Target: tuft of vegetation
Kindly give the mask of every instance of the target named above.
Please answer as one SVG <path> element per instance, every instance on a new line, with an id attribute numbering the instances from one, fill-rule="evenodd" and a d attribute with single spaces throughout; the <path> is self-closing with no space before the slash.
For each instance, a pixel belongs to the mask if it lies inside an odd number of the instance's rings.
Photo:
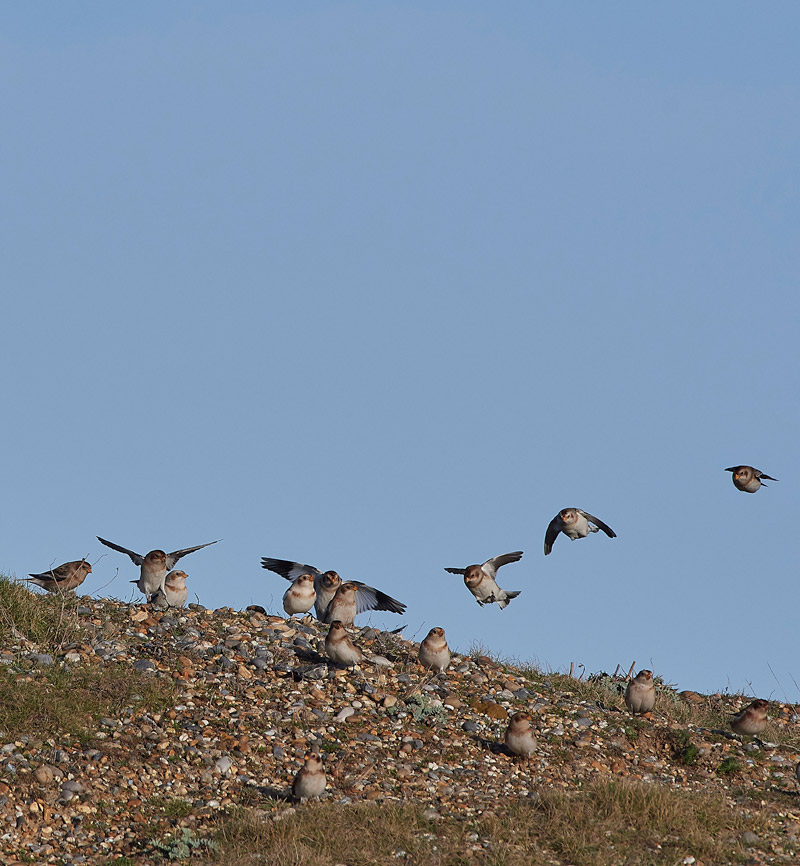
<path id="1" fill-rule="evenodd" d="M 441 703 L 434 705 L 432 699 L 427 694 L 417 693 L 407 699 L 406 704 L 414 720 L 428 725 L 445 724 L 448 718 L 448 712 Z"/>
<path id="2" fill-rule="evenodd" d="M 700 754 L 699 749 L 691 740 L 689 732 L 685 730 L 672 731 L 672 748 L 673 758 L 682 764 L 688 766 L 696 763 Z"/>
<path id="3" fill-rule="evenodd" d="M 42 652 L 57 653 L 67 644 L 76 642 L 80 637 L 82 629 L 77 610 L 81 601 L 72 593 L 41 594 L 32 591 L 23 583 L 0 575 L 0 646 L 7 647 L 27 643 L 36 645 Z"/>
<path id="4" fill-rule="evenodd" d="M 724 759 L 717 768 L 717 775 L 731 775 L 740 771 L 741 767 L 737 760 L 734 757 L 730 756 Z"/>
<path id="5" fill-rule="evenodd" d="M 179 797 L 157 796 L 150 797 L 150 803 L 163 817 L 178 820 L 189 816 L 194 810 L 192 802 L 187 799 Z"/>
<path id="6" fill-rule="evenodd" d="M 217 851 L 219 846 L 216 842 L 198 837 L 191 828 L 182 828 L 177 835 L 168 835 L 163 840 L 151 839 L 148 844 L 163 858 L 171 860 L 185 860 L 204 851 Z"/>
<path id="7" fill-rule="evenodd" d="M 363 866 L 379 863 L 408 862 L 420 866 L 456 866 L 477 861 L 495 866 L 542 866 L 558 861 L 583 866 L 610 866 L 621 862 L 622 851 L 626 862 L 647 866 L 680 861 L 689 852 L 700 860 L 722 864 L 736 862 L 742 850 L 730 840 L 760 828 L 757 817 L 746 818 L 732 812 L 723 796 L 682 791 L 625 780 L 604 780 L 575 791 L 559 791 L 543 788 L 528 799 L 499 801 L 495 812 L 476 820 L 444 815 L 434 822 L 428 819 L 422 805 L 371 802 L 350 805 L 323 803 L 270 817 L 248 810 L 236 810 L 225 819 L 216 838 L 220 848 L 211 861 L 236 866 L 252 863 L 255 855 L 262 866 L 328 866 L 335 863 Z"/>
<path id="8" fill-rule="evenodd" d="M 69 667 L 55 666 L 24 672 L 0 665 L 0 729 L 12 736 L 22 733 L 50 736 L 54 730 L 80 736 L 93 729 L 95 721 L 102 717 L 116 717 L 126 708 L 159 713 L 171 705 L 175 688 L 173 681 L 140 673 L 123 664 L 98 665 Z"/>

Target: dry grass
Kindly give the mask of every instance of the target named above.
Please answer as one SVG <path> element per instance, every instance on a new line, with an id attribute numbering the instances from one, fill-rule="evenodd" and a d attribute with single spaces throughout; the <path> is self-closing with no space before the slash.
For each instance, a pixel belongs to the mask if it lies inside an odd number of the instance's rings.
<path id="1" fill-rule="evenodd" d="M 0 575 L 0 646 L 5 648 L 25 643 L 33 644 L 43 652 L 58 652 L 67 644 L 77 641 L 81 633 L 80 619 L 76 611 L 81 602 L 72 593 L 42 594 L 31 591 L 25 584 Z"/>
<path id="2" fill-rule="evenodd" d="M 49 736 L 54 732 L 83 735 L 92 729 L 96 720 L 102 717 L 116 717 L 126 708 L 156 712 L 166 709 L 171 703 L 175 688 L 172 681 L 137 672 L 122 664 L 96 665 L 71 668 L 55 666 L 24 673 L 0 666 L 0 729 L 10 738 L 21 733 Z"/>
<path id="3" fill-rule="evenodd" d="M 226 820 L 216 838 L 221 848 L 214 861 L 233 866 L 257 863 L 263 866 L 363 866 L 399 862 L 421 866 L 460 866 L 469 862 L 493 866 L 527 866 L 533 864 L 571 863 L 575 866 L 613 866 L 624 863 L 650 865 L 678 862 L 688 854 L 715 864 L 739 863 L 744 851 L 736 841 L 744 830 L 760 830 L 758 818 L 743 818 L 720 796 L 679 792 L 655 785 L 616 780 L 593 783 L 580 791 L 561 792 L 545 789 L 531 799 L 498 801 L 498 813 L 469 821 L 449 816 L 433 822 L 426 819 L 422 805 L 361 803 L 357 805 L 309 804 L 278 820 L 260 820 L 253 811 L 241 810 Z"/>

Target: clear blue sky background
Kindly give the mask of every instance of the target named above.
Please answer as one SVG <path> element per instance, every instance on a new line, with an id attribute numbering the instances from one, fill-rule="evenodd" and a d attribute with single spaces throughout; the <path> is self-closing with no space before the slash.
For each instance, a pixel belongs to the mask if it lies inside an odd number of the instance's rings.
<path id="1" fill-rule="evenodd" d="M 261 604 L 278 612 L 285 582 L 260 568 L 260 556 L 296 559 L 376 585 L 409 604 L 406 618 L 378 615 L 363 619 L 418 635 L 439 624 L 459 651 L 477 641 L 492 651 L 564 671 L 572 661 L 596 672 L 635 662 L 685 689 L 737 689 L 800 702 L 798 649 L 798 296 L 800 201 L 800 5 L 614 3 L 223 3 L 173 2 L 6 4 L 0 7 L 2 344 L 3 460 L 0 569 L 18 576 L 86 555 L 97 564 L 84 589 L 127 599 L 136 570 L 127 558 L 99 546 L 97 534 L 139 551 L 225 541 L 184 560 L 191 590 L 208 606 Z M 526 556 L 501 571 L 500 585 L 523 593 L 507 610 L 478 607 L 460 579 L 442 571 L 519 548 Z M 613 526 L 619 538 L 560 539 L 546 560 L 541 547 L 547 522 L 564 506 L 583 507 Z M 782 480 L 753 496 L 736 492 L 724 467 L 747 462 Z"/>

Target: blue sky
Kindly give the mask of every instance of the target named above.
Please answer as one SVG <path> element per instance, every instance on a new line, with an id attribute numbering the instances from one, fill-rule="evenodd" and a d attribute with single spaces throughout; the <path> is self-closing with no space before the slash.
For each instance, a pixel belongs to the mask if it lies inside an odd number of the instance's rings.
<path id="1" fill-rule="evenodd" d="M 744 690 L 800 702 L 797 647 L 798 391 L 800 88 L 796 49 L 800 10 L 796 4 L 674 4 L 668 9 L 631 4 L 213 3 L 47 3 L 0 8 L 0 86 L 7 124 L 0 140 L 0 252 L 4 266 L 2 386 L 5 410 L 1 570 L 19 576 L 85 555 L 96 565 L 84 589 L 128 599 L 135 567 L 94 540 L 97 534 L 140 552 L 224 541 L 183 560 L 191 592 L 209 607 L 261 604 L 278 612 L 285 582 L 259 568 L 260 556 L 297 559 L 374 585 L 408 603 L 408 615 L 364 618 L 420 637 L 437 624 L 461 652 L 473 645 L 554 669 L 648 667 L 682 688 Z M 506 610 L 478 607 L 459 579 L 442 571 L 520 548 L 526 556 L 500 572 L 500 585 L 523 592 Z M 559 540 L 547 560 L 541 548 L 548 520 L 566 505 L 587 509 L 616 529 L 617 539 Z M 782 480 L 753 496 L 737 492 L 724 468 L 747 462 Z"/>

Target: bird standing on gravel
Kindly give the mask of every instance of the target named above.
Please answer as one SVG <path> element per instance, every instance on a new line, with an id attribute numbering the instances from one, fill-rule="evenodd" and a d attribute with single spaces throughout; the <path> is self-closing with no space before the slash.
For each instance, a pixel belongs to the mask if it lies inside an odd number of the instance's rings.
<path id="1" fill-rule="evenodd" d="M 188 576 L 183 570 L 174 570 L 169 572 L 166 576 L 163 590 L 167 601 L 170 607 L 184 607 L 188 597 L 188 591 L 186 587 L 186 580 Z"/>
<path id="2" fill-rule="evenodd" d="M 418 657 L 421 664 L 425 667 L 440 672 L 444 670 L 449 666 L 451 659 L 449 648 L 446 641 L 444 629 L 434 626 L 420 644 Z"/>
<path id="3" fill-rule="evenodd" d="M 530 726 L 531 717 L 528 713 L 520 711 L 514 714 L 511 718 L 505 734 L 505 745 L 515 756 L 528 756 L 536 750 L 537 743 Z"/>
<path id="4" fill-rule="evenodd" d="M 334 571 L 322 572 L 313 566 L 291 561 L 262 557 L 262 568 L 275 572 L 285 579 L 293 583 L 304 574 L 312 574 L 314 578 L 314 587 L 316 595 L 314 605 L 317 618 L 324 622 L 331 622 L 335 619 L 346 620 L 347 615 L 330 616 L 328 609 L 343 583 L 339 575 Z M 378 590 L 359 581 L 347 581 L 355 588 L 355 609 L 354 616 L 367 610 L 381 610 L 401 614 L 405 612 L 406 605 Z"/>
<path id="5" fill-rule="evenodd" d="M 656 694 L 653 679 L 652 671 L 643 669 L 628 683 L 625 693 L 625 703 L 631 713 L 638 714 L 644 714 L 652 711 L 655 705 Z"/>
<path id="6" fill-rule="evenodd" d="M 737 734 L 754 736 L 763 732 L 767 724 L 767 708 L 770 706 L 768 702 L 760 699 L 756 699 L 733 716 L 730 722 L 731 729 Z"/>
<path id="7" fill-rule="evenodd" d="M 292 786 L 292 792 L 295 798 L 301 800 L 321 796 L 325 789 L 327 784 L 323 763 L 318 755 L 311 753 L 305 759 L 304 765 L 295 776 Z"/>
<path id="8" fill-rule="evenodd" d="M 465 568 L 444 568 L 448 573 L 464 575 L 464 583 L 480 605 L 484 605 L 496 602 L 502 610 L 507 607 L 511 599 L 516 598 L 522 591 L 506 591 L 500 588 L 496 582 L 497 570 L 504 565 L 520 560 L 523 555 L 523 551 L 516 551 L 491 558 L 481 565 L 471 565 Z"/>
<path id="9" fill-rule="evenodd" d="M 732 480 L 734 485 L 738 490 L 749 493 L 756 493 L 761 486 L 769 486 L 763 483 L 761 479 L 766 479 L 772 481 L 779 481 L 770 476 L 751 466 L 745 465 L 730 467 L 725 470 L 732 473 Z"/>
<path id="10" fill-rule="evenodd" d="M 283 595 L 283 609 L 290 615 L 298 613 L 306 613 L 314 606 L 317 596 L 314 586 L 314 575 L 307 573 L 298 577 L 290 586 Z"/>
<path id="11" fill-rule="evenodd" d="M 31 575 L 23 580 L 31 582 L 50 592 L 63 592 L 75 589 L 83 583 L 86 577 L 92 570 L 91 565 L 85 559 L 65 563 L 47 572 Z"/>
<path id="12" fill-rule="evenodd" d="M 141 567 L 140 578 L 131 582 L 136 583 L 139 589 L 149 600 L 158 590 L 163 589 L 167 574 L 182 557 L 191 553 L 218 542 L 216 541 L 172 552 L 168 554 L 160 549 L 151 550 L 144 556 L 97 536 L 102 544 L 124 554 L 128 555 L 135 565 Z"/>
<path id="13" fill-rule="evenodd" d="M 549 555 L 559 534 L 562 533 L 572 540 L 586 537 L 590 534 L 601 530 L 610 538 L 616 537 L 616 533 L 608 526 L 600 520 L 587 512 L 577 508 L 564 508 L 552 519 L 547 529 L 544 544 L 544 554 Z"/>
<path id="14" fill-rule="evenodd" d="M 359 664 L 364 660 L 363 653 L 355 646 L 341 621 L 335 620 L 331 624 L 325 640 L 325 650 L 327 655 L 335 664 L 347 667 Z"/>

